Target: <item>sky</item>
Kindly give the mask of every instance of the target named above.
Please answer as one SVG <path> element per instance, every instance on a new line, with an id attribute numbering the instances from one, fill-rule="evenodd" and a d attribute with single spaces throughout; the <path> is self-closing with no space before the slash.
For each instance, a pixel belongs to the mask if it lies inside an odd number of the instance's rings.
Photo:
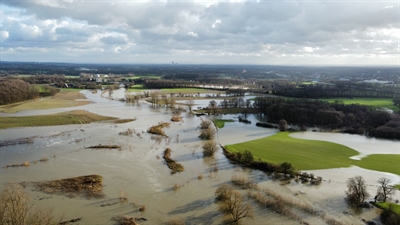
<path id="1" fill-rule="evenodd" d="M 140 63 L 161 64 L 237 64 L 280 65 L 385 65 L 400 66 L 399 42 L 400 38 L 400 8 L 398 0 L 334 0 L 294 0 L 290 1 L 278 0 L 213 0 L 183 0 L 177 1 L 123 0 L 1 0 L 0 5 L 0 60 L 5 61 L 95 63 L 120 63 L 135 64 Z"/>

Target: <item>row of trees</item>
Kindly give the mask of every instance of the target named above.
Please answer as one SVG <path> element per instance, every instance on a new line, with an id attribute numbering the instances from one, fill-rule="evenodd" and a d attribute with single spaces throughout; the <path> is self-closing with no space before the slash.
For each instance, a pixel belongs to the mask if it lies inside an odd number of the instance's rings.
<path id="1" fill-rule="evenodd" d="M 392 98 L 400 96 L 399 90 L 377 86 L 372 84 L 362 83 L 351 83 L 347 84 L 341 83 L 336 84 L 328 84 L 306 85 L 301 85 L 299 86 L 291 84 L 287 84 L 278 88 L 275 88 L 273 92 L 274 94 L 288 97 L 305 98 L 311 98 L 350 97 L 373 97 Z"/>
<path id="2" fill-rule="evenodd" d="M 365 134 L 376 137 L 400 139 L 400 119 L 398 115 L 389 113 L 382 110 L 378 110 L 374 107 L 356 104 L 346 105 L 338 101 L 331 103 L 316 100 L 302 99 L 289 99 L 266 97 L 257 97 L 255 101 L 254 106 L 267 116 L 270 122 L 276 123 L 283 118 L 290 124 L 302 126 L 317 126 L 327 128 L 335 129 L 339 128 L 348 133 Z"/>
<path id="3" fill-rule="evenodd" d="M 354 176 L 356 177 L 349 178 L 346 183 L 347 185 L 346 198 L 345 198 L 348 203 L 354 206 L 359 207 L 364 205 L 366 200 L 371 196 L 367 189 L 367 184 L 365 180 L 362 176 Z M 376 194 L 374 198 L 374 204 L 380 207 L 376 202 L 385 202 L 389 200 L 394 193 L 395 187 L 391 185 L 390 186 L 391 180 L 383 177 L 378 179 L 377 183 L 379 184 Z M 400 224 L 400 216 L 395 211 L 392 207 L 393 203 L 389 203 L 389 207 L 384 209 L 381 215 L 381 220 L 383 224 L 390 225 L 395 225 Z"/>
<path id="4" fill-rule="evenodd" d="M 359 206 L 367 200 L 371 196 L 367 190 L 367 184 L 365 180 L 362 176 L 354 176 L 356 177 L 349 178 L 346 183 L 348 189 L 345 194 L 347 195 L 346 199 L 351 205 Z M 391 179 L 383 177 L 378 179 L 377 183 L 379 184 L 376 194 L 374 198 L 375 202 L 377 201 L 382 202 L 386 202 L 393 195 L 395 190 L 394 186 L 390 185 Z"/>

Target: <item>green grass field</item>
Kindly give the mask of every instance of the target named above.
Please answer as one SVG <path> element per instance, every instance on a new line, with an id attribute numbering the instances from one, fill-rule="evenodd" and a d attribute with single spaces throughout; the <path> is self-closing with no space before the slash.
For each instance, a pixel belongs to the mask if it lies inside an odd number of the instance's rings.
<path id="1" fill-rule="evenodd" d="M 380 171 L 387 172 L 400 175 L 400 155 L 390 155 L 378 154 L 374 154 L 366 157 L 359 161 L 354 162 L 353 164 L 363 168 Z"/>
<path id="2" fill-rule="evenodd" d="M 391 206 L 391 210 L 398 215 L 400 215 L 400 205 L 398 204 L 391 203 L 387 202 L 376 202 L 375 204 L 380 208 L 385 209 L 389 209 Z"/>
<path id="3" fill-rule="evenodd" d="M 142 92 L 148 90 L 150 90 L 146 88 L 142 86 L 144 85 L 138 84 L 140 85 L 134 85 L 125 91 L 128 92 Z"/>
<path id="4" fill-rule="evenodd" d="M 352 99 L 346 98 L 334 98 L 330 99 L 320 99 L 318 100 L 325 101 L 332 103 L 337 100 L 340 101 L 341 101 L 345 104 L 356 104 L 372 106 L 386 108 L 393 110 L 398 110 L 400 109 L 396 106 L 394 106 L 393 99 L 389 98 L 356 98 Z"/>
<path id="5" fill-rule="evenodd" d="M 109 120 L 115 120 L 118 118 L 102 116 L 82 110 L 69 111 L 69 112 L 54 114 L 37 116 L 17 117 L 0 117 L 0 129 L 12 128 L 19 127 L 46 126 L 62 125 L 73 124 L 83 124 L 100 121 Z"/>
<path id="6" fill-rule="evenodd" d="M 222 128 L 224 127 L 226 122 L 234 122 L 234 120 L 228 120 L 220 119 L 216 119 L 212 121 L 214 122 L 214 123 L 218 128 Z"/>
<path id="7" fill-rule="evenodd" d="M 297 170 L 311 170 L 335 168 L 348 167 L 355 165 L 363 168 L 385 172 L 388 172 L 400 175 L 400 170 L 398 164 L 400 159 L 400 155 L 372 155 L 361 160 L 361 161 L 349 159 L 350 156 L 358 155 L 358 152 L 346 146 L 334 143 L 324 141 L 304 140 L 290 137 L 288 132 L 280 132 L 272 136 L 247 142 L 226 146 L 227 149 L 232 152 L 243 152 L 247 150 L 251 151 L 255 159 L 259 158 L 264 161 L 279 164 L 285 162 L 290 162 Z"/>

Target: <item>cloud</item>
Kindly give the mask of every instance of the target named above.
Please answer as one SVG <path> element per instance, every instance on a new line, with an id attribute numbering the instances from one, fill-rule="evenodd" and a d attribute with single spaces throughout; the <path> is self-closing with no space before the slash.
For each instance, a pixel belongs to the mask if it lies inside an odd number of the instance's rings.
<path id="1" fill-rule="evenodd" d="M 270 1 L 137 1 L 107 0 L 100 1 L 88 0 L 21 0 L 1 2 L 1 31 L 3 60 L 18 58 L 23 47 L 24 58 L 34 57 L 38 48 L 45 49 L 42 54 L 44 58 L 49 53 L 47 62 L 54 59 L 51 54 L 57 51 L 59 59 L 71 60 L 70 55 L 74 55 L 75 60 L 86 59 L 92 54 L 97 53 L 93 60 L 108 61 L 117 60 L 149 62 L 168 62 L 173 59 L 189 63 L 198 62 L 229 63 L 248 62 L 261 64 L 270 63 L 293 63 L 298 59 L 297 64 L 342 62 L 348 61 L 369 64 L 396 64 L 398 60 L 399 29 L 398 20 L 399 3 L 394 1 L 389 4 L 385 2 L 357 1 L 340 2 L 334 1 L 292 1 L 288 2 Z M 379 60 L 384 57 L 387 61 Z"/>

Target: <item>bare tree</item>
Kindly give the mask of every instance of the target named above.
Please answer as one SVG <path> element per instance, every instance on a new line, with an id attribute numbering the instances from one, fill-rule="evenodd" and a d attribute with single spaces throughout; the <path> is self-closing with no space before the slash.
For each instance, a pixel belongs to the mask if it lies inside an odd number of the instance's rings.
<path id="1" fill-rule="evenodd" d="M 225 190 L 228 191 L 226 198 L 223 202 L 219 204 L 219 207 L 221 211 L 227 214 L 230 214 L 232 218 L 232 222 L 235 223 L 244 218 L 254 219 L 253 218 L 253 210 L 250 204 L 244 202 L 244 196 L 239 192 L 229 188 Z"/>
<path id="2" fill-rule="evenodd" d="M 379 201 L 386 202 L 386 201 L 394 192 L 394 186 L 388 185 L 391 183 L 391 179 L 382 177 L 377 181 L 380 185 L 380 186 L 377 191 L 377 195 L 375 197 L 375 201 L 377 200 Z"/>
<path id="3" fill-rule="evenodd" d="M 151 92 L 150 95 L 150 104 L 151 102 L 153 106 L 156 105 L 156 107 L 159 103 L 159 97 L 157 93 L 155 92 Z"/>
<path id="4" fill-rule="evenodd" d="M 367 193 L 366 183 L 363 177 L 361 176 L 354 176 L 356 177 L 349 178 L 346 183 L 347 183 L 347 187 L 348 189 L 346 192 L 347 195 L 346 200 L 350 203 L 355 205 L 359 205 L 362 203 L 370 196 L 368 192 Z"/>
<path id="5" fill-rule="evenodd" d="M 194 100 L 190 99 L 191 100 L 187 100 L 186 103 L 187 106 L 189 110 L 189 113 L 192 114 L 193 113 L 192 108 L 195 104 L 194 105 Z"/>
<path id="6" fill-rule="evenodd" d="M 205 120 L 201 119 L 200 128 L 203 129 L 208 129 L 210 127 L 211 123 L 211 121 L 209 120 Z"/>
<path id="7" fill-rule="evenodd" d="M 9 184 L 6 188 L 0 195 L 0 224 L 20 224 L 22 225 L 27 223 L 28 213 L 31 207 L 29 196 L 23 190 L 21 185 L 17 184 Z"/>
<path id="8" fill-rule="evenodd" d="M 233 189 L 230 185 L 224 184 L 223 183 L 220 187 L 219 186 L 215 192 L 216 200 L 220 201 L 224 201 L 231 198 L 231 196 Z"/>
<path id="9" fill-rule="evenodd" d="M 210 140 L 214 138 L 216 133 L 215 129 L 214 129 L 210 127 L 206 128 L 208 129 L 202 129 L 200 133 L 199 138 L 203 140 Z"/>

